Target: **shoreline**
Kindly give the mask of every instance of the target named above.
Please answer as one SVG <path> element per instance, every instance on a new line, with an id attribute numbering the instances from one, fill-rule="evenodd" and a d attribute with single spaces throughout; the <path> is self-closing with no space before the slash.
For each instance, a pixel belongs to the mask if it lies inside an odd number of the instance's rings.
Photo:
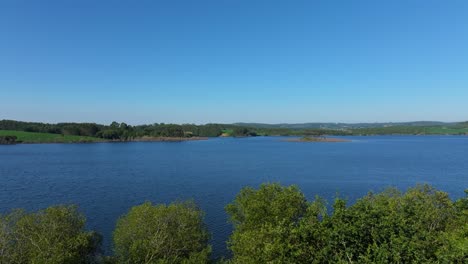
<path id="1" fill-rule="evenodd" d="M 210 138 L 206 137 L 148 137 L 144 136 L 144 137 L 132 139 L 133 140 L 123 141 L 119 141 L 122 142 L 175 142 L 190 141 L 194 141 L 207 140 Z"/>
<path id="2" fill-rule="evenodd" d="M 208 140 L 208 137 L 193 137 L 189 138 L 177 137 L 142 137 L 144 138 L 139 138 L 128 140 L 107 140 L 105 139 L 93 141 L 77 141 L 73 142 L 59 141 L 44 141 L 40 142 L 28 141 L 17 141 L 13 143 L 9 144 L 0 144 L 0 146 L 30 144 L 83 144 L 106 143 L 120 143 L 143 142 L 174 142 L 195 141 Z"/>
<path id="3" fill-rule="evenodd" d="M 105 143 L 120 143 L 143 142 L 173 142 L 196 141 L 207 140 L 215 138 L 229 138 L 225 136 L 211 137 L 149 137 L 145 136 L 145 137 L 136 138 L 128 140 L 106 140 L 106 139 L 74 141 L 17 141 L 13 143 L 5 144 L 0 144 L 0 146 L 16 145 L 27 144 L 82 144 Z M 468 137 L 468 135 L 435 134 L 427 135 L 418 135 L 396 134 L 391 134 L 387 135 L 360 135 L 340 136 L 345 138 L 325 137 L 327 138 L 308 138 L 306 139 L 295 136 L 272 135 L 266 136 L 256 136 L 259 137 L 295 137 L 279 140 L 285 142 L 312 143 L 333 143 L 352 142 L 352 139 L 345 139 L 347 137 L 366 137 L 371 136 L 375 137 L 386 136 L 411 136 L 415 137 L 434 136 L 453 136 Z M 230 138 L 246 138 L 247 137 L 234 137 L 230 136 Z"/>

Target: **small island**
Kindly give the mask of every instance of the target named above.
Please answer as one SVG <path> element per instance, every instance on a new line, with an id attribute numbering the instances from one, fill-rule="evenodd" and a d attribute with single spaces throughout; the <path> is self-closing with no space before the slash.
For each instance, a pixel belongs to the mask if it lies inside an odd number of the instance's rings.
<path id="1" fill-rule="evenodd" d="M 296 138 L 286 139 L 283 141 L 290 142 L 328 142 L 332 143 L 345 142 L 350 142 L 350 140 L 347 140 L 339 138 L 334 138 L 322 137 L 314 137 L 304 136 L 306 137 Z"/>

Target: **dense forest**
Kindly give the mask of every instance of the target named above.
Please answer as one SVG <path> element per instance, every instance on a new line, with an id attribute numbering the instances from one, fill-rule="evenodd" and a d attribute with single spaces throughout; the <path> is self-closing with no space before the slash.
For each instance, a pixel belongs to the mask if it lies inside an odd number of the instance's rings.
<path id="1" fill-rule="evenodd" d="M 133 126 L 122 123 L 113 122 L 109 125 L 103 125 L 92 123 L 61 123 L 53 124 L 33 122 L 25 122 L 10 120 L 0 120 L 0 130 L 9 130 L 31 132 L 47 133 L 67 135 L 71 135 L 95 137 L 113 140 L 129 140 L 144 137 L 216 137 L 221 135 L 225 131 L 230 131 L 233 136 L 244 136 L 255 135 L 250 128 L 234 126 L 232 125 L 210 124 L 203 125 L 185 124 L 180 125 L 176 124 L 171 124 L 157 123 L 149 125 L 143 125 Z"/>
<path id="2" fill-rule="evenodd" d="M 143 125 L 133 126 L 122 123 L 113 122 L 109 125 L 102 125 L 91 123 L 61 123 L 53 124 L 33 122 L 25 122 L 10 120 L 0 120 L 0 130 L 34 132 L 93 137 L 114 140 L 126 141 L 146 137 L 216 137 L 221 135 L 238 137 L 275 135 L 321 135 L 325 134 L 342 135 L 347 135 L 348 133 L 343 131 L 318 129 L 294 130 L 283 128 L 261 128 L 249 127 L 227 124 L 207 124 L 203 125 L 187 124 L 171 124 L 157 123 L 149 125 Z"/>
<path id="3" fill-rule="evenodd" d="M 259 126 L 259 127 L 230 124 L 207 124 L 203 125 L 187 124 L 170 124 L 158 123 L 147 125 L 142 125 L 132 126 L 125 123 L 121 123 L 113 122 L 109 125 L 103 125 L 92 123 L 61 123 L 53 124 L 33 122 L 25 122 L 10 120 L 0 120 L 0 131 L 16 131 L 57 134 L 56 135 L 90 137 L 115 141 L 129 141 L 144 138 L 173 137 L 181 138 L 204 137 L 232 136 L 236 137 L 257 136 L 315 136 L 332 135 L 337 136 L 360 135 L 397 135 L 401 134 L 410 135 L 442 135 L 446 134 L 451 135 L 468 135 L 468 122 L 454 124 L 449 126 L 431 126 L 415 125 L 403 126 L 399 125 L 393 126 L 366 127 L 347 129 L 315 128 L 299 129 L 270 126 Z M 94 141 L 88 138 L 83 141 Z M 13 134 L 5 136 L 15 136 L 14 132 Z"/>
<path id="4" fill-rule="evenodd" d="M 225 207 L 234 228 L 227 245 L 232 254 L 228 259 L 213 260 L 210 256 L 209 234 L 203 219 L 205 214 L 192 201 L 154 205 L 149 202 L 133 207 L 117 221 L 113 235 L 114 255 L 105 257 L 100 249 L 102 238 L 98 233 L 85 230 L 86 217 L 74 206 L 55 206 L 36 212 L 16 210 L 0 216 L 0 263 L 195 263 L 340 263 L 468 263 L 468 195 L 456 201 L 449 199 L 448 194 L 426 185 L 419 185 L 403 193 L 392 188 L 379 193 L 370 193 L 348 206 L 346 199 L 336 197 L 330 208 L 325 200 L 318 197 L 309 202 L 297 187 L 274 184 L 263 184 L 257 189 L 247 187 L 241 190 L 235 199 Z"/>
<path id="5" fill-rule="evenodd" d="M 17 143 L 17 137 L 15 136 L 0 136 L 0 144 L 6 145 L 13 144 Z"/>

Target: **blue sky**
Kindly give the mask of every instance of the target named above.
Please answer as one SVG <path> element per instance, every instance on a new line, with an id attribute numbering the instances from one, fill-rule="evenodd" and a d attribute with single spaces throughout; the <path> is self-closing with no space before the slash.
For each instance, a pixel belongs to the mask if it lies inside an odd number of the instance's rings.
<path id="1" fill-rule="evenodd" d="M 108 123 L 114 120 L 135 124 L 161 122 L 171 123 L 244 122 L 370 122 L 427 120 L 456 121 L 468 120 L 468 1 L 396 1 L 243 1 L 239 0 L 185 1 L 97 1 L 79 0 L 36 1 L 6 0 L 0 3 L 0 119 L 54 122 L 70 121 Z"/>

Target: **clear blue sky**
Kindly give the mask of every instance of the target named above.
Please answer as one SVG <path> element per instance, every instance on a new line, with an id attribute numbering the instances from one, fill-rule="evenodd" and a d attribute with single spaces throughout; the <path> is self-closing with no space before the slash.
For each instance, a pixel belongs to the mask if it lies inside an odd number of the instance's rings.
<path id="1" fill-rule="evenodd" d="M 0 2 L 0 119 L 55 122 L 67 121 L 109 123 L 113 120 L 135 124 L 161 122 L 188 123 L 229 122 L 363 122 L 429 120 L 452 121 L 468 120 L 468 1 L 393 0 L 383 1 L 289 1 L 220 0 L 114 1 L 78 0 L 37 1 L 5 0 Z"/>

